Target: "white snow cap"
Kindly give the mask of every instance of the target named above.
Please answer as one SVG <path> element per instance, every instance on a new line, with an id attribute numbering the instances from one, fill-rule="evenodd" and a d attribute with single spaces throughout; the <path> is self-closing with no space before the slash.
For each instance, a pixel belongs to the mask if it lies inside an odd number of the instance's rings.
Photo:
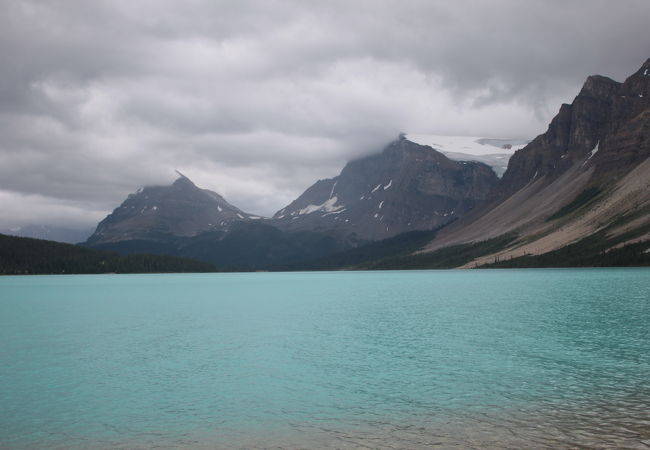
<path id="1" fill-rule="evenodd" d="M 497 154 L 512 154 L 529 143 L 529 140 L 523 139 L 497 139 L 480 137 L 458 136 L 451 136 L 424 134 L 408 134 L 406 137 L 409 141 L 423 145 L 429 146 L 445 154 L 450 153 L 461 153 L 468 155 L 483 156 Z"/>
<path id="2" fill-rule="evenodd" d="M 450 136 L 426 134 L 409 134 L 405 137 L 410 141 L 422 145 L 429 146 L 442 153 L 451 160 L 460 161 L 475 161 L 484 163 L 491 167 L 499 177 L 505 172 L 510 157 L 518 150 L 526 146 L 530 141 L 526 139 L 500 139 L 462 136 Z"/>

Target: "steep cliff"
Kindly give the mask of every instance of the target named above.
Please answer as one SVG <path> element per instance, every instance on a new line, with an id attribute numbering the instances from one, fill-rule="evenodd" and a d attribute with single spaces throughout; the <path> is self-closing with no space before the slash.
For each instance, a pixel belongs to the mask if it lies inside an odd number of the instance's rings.
<path id="1" fill-rule="evenodd" d="M 471 263 L 476 264 L 494 259 L 544 253 L 558 249 L 601 231 L 609 237 L 630 233 L 630 241 L 648 238 L 646 228 L 650 225 L 650 84 L 650 59 L 622 84 L 601 76 L 590 76 L 571 105 L 562 105 L 559 112 L 549 125 L 548 130 L 512 156 L 506 172 L 485 206 L 444 230 L 424 251 L 431 251 L 455 244 L 481 241 L 514 232 L 519 238 L 502 250 Z"/>

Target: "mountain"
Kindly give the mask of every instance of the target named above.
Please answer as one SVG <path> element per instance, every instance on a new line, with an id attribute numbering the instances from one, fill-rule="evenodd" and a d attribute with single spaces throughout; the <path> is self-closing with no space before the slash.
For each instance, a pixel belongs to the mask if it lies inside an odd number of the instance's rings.
<path id="1" fill-rule="evenodd" d="M 513 260 L 513 264 L 530 265 L 533 257 L 554 254 L 556 258 L 565 257 L 561 249 L 569 249 L 573 252 L 605 253 L 650 240 L 650 58 L 639 70 L 622 83 L 597 75 L 588 77 L 583 87 L 572 103 L 562 105 L 546 131 L 512 156 L 506 171 L 485 205 L 440 232 L 434 240 L 425 247 L 424 252 L 434 252 L 449 246 L 476 243 L 508 235 L 515 237 L 502 246 L 466 262 L 470 266 Z"/>
<path id="2" fill-rule="evenodd" d="M 260 219 L 261 218 L 244 212 L 229 203 L 218 194 L 209 190 L 199 188 L 188 178 L 179 172 L 179 177 L 171 186 L 155 186 L 145 187 L 132 194 L 108 216 L 98 224 L 97 229 L 86 242 L 91 245 L 95 245 L 134 240 L 165 241 L 168 235 L 190 237 L 209 231 L 225 230 L 235 221 Z"/>
<path id="3" fill-rule="evenodd" d="M 273 267 L 296 267 L 367 242 L 392 236 L 406 231 L 429 230 L 451 222 L 482 202 L 498 180 L 494 172 L 483 163 L 453 161 L 429 147 L 410 142 L 402 136 L 387 146 L 381 153 L 348 163 L 338 177 L 328 180 L 320 180 L 297 199 L 270 219 L 261 218 L 244 212 L 228 203 L 216 193 L 199 188 L 182 174 L 171 186 L 146 187 L 131 195 L 98 225 L 96 232 L 86 242 L 86 246 L 125 254 L 140 253 L 166 254 L 194 258 L 210 262 L 221 268 L 249 270 Z"/>
<path id="4" fill-rule="evenodd" d="M 143 251 L 194 257 L 222 266 L 257 268 L 281 267 L 286 268 L 426 268 L 492 266 L 549 266 L 650 264 L 650 63 L 650 59 L 623 83 L 596 75 L 588 77 L 573 103 L 562 105 L 545 132 L 526 145 L 523 141 L 433 137 L 427 141 L 450 156 L 401 136 L 377 154 L 349 162 L 337 177 L 318 181 L 270 219 L 261 219 L 242 212 L 214 193 L 199 188 L 183 175 L 171 186 L 146 188 L 130 197 L 101 223 L 87 244 L 128 253 Z M 508 159 L 507 169 L 499 179 L 491 167 L 471 160 L 496 156 Z M 420 136 L 410 135 L 412 140 L 426 141 Z"/>
<path id="5" fill-rule="evenodd" d="M 454 161 L 428 146 L 419 145 L 402 136 L 390 144 L 380 153 L 349 162 L 337 177 L 318 181 L 294 201 L 274 215 L 272 223 L 282 230 L 291 231 L 305 230 L 325 232 L 354 239 L 360 242 L 382 239 L 408 231 L 432 229 L 448 223 L 462 216 L 485 200 L 488 194 L 498 181 L 496 174 L 486 164 L 470 161 Z"/>
<path id="6" fill-rule="evenodd" d="M 4 230 L 0 230 L 3 234 L 21 237 L 27 237 L 66 243 L 75 243 L 84 242 L 93 233 L 93 229 L 83 229 L 69 228 L 46 225 L 39 225 L 31 224 L 20 227 L 16 227 Z"/>
<path id="7" fill-rule="evenodd" d="M 11 236 L 0 234 L 0 275 L 45 274 L 89 274 L 112 273 L 164 273 L 187 272 L 215 272 L 215 266 L 205 262 L 171 256 L 137 254 L 126 256 L 122 256 L 115 253 L 85 248 L 74 245 L 44 240 Z"/>
<path id="8" fill-rule="evenodd" d="M 132 194 L 97 226 L 97 230 L 86 242 L 84 246 L 102 250 L 114 251 L 124 255 L 141 254 L 173 255 L 205 261 L 216 265 L 225 270 L 255 270 L 274 265 L 297 264 L 307 260 L 322 257 L 349 247 L 347 241 L 309 230 L 283 231 L 274 226 L 273 221 L 246 213 L 230 204 L 217 193 L 197 187 L 190 179 L 179 173 L 179 178 L 170 186 L 145 187 Z"/>

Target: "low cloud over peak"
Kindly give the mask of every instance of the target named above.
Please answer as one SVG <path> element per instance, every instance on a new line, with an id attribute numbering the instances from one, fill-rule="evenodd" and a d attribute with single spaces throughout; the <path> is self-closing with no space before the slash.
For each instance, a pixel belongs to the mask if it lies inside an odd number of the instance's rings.
<path id="1" fill-rule="evenodd" d="M 0 197 L 4 212 L 1 227 L 33 222 L 91 224 L 141 185 L 171 182 L 179 168 L 200 186 L 215 190 L 246 211 L 267 215 L 287 204 L 316 179 L 335 175 L 348 160 L 376 151 L 402 131 L 494 137 L 533 137 L 543 131 L 561 103 L 571 101 L 587 75 L 598 73 L 622 80 L 647 58 L 647 24 L 650 2 L 629 0 L 614 8 L 603 0 L 518 2 L 514 0 L 441 2 L 337 1 L 323 3 L 248 1 L 95 1 L 70 0 L 62 2 L 7 0 L 0 5 Z"/>

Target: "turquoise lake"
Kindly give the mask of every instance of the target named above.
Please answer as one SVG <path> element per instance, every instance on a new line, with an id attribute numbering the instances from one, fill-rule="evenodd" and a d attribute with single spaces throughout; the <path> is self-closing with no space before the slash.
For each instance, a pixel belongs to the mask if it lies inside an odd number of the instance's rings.
<path id="1" fill-rule="evenodd" d="M 497 270 L 204 274 L 0 277 L 0 448 L 429 448 L 433 446 L 489 448 L 598 447 L 650 447 L 650 269 L 572 269 L 568 270 Z"/>

